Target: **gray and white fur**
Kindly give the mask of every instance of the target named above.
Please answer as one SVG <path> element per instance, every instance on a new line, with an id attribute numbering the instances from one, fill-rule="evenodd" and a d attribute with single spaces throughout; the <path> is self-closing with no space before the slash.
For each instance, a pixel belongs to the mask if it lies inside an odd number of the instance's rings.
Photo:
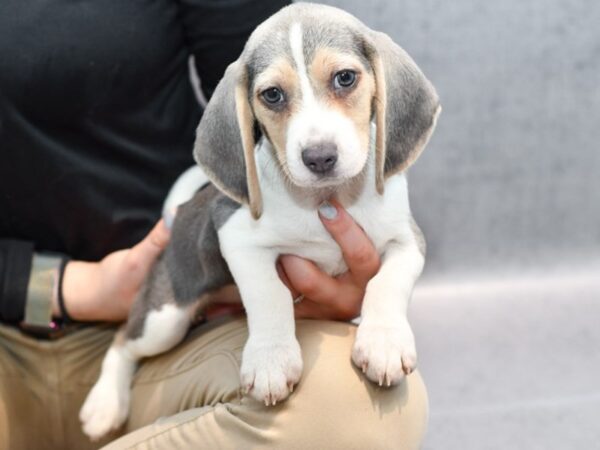
<path id="1" fill-rule="evenodd" d="M 101 374 L 79 413 L 85 433 L 95 439 L 122 425 L 128 415 L 130 386 L 138 360 L 169 350 L 184 338 L 197 310 L 211 301 L 211 294 L 235 281 L 247 314 L 249 337 L 243 352 L 240 387 L 247 393 L 270 406 L 286 398 L 301 378 L 302 362 L 300 347 L 296 339 L 292 298 L 276 271 L 275 263 L 280 254 L 294 254 L 310 259 L 328 274 L 337 275 L 347 270 L 341 251 L 321 223 L 316 210 L 321 203 L 333 198 L 345 207 L 370 238 L 381 257 L 381 270 L 368 282 L 351 359 L 371 381 L 388 386 L 397 383 L 417 365 L 414 338 L 406 314 L 412 290 L 424 264 L 424 240 L 410 212 L 405 171 L 423 150 L 435 126 L 440 107 L 436 91 L 409 56 L 385 35 L 371 30 L 349 14 L 333 7 L 300 3 L 286 7 L 259 26 L 251 36 L 238 60 L 230 65 L 207 106 L 197 132 L 194 156 L 212 182 L 179 208 L 173 225 L 171 242 L 154 267 L 135 301 L 127 323 L 118 333 L 103 362 Z"/>

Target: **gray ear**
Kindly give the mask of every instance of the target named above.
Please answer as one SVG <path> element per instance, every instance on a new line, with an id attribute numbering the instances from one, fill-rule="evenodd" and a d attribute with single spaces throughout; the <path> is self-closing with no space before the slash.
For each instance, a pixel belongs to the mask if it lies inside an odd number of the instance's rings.
<path id="1" fill-rule="evenodd" d="M 382 194 L 385 178 L 409 167 L 418 157 L 426 145 L 433 131 L 439 113 L 441 109 L 436 91 L 407 53 L 396 44 L 384 33 L 371 32 L 367 45 L 367 53 L 374 71 L 376 84 L 376 92 L 374 102 L 375 118 L 377 127 L 376 142 L 377 191 Z"/>
<path id="2" fill-rule="evenodd" d="M 207 105 L 197 130 L 194 151 L 195 160 L 205 171 L 215 185 L 236 201 L 248 205 L 255 220 L 261 216 L 262 203 L 254 155 L 254 117 L 249 103 L 247 74 L 243 66 L 238 60 L 229 66 Z"/>

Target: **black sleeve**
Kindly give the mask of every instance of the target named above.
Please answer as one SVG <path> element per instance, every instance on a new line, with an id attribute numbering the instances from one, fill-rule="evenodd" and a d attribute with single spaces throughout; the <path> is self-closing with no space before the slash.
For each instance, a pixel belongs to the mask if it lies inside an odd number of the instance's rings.
<path id="1" fill-rule="evenodd" d="M 191 52 L 195 58 L 196 69 L 201 80 L 202 89 L 207 99 L 211 96 L 218 82 L 223 75 L 228 65 L 237 59 L 243 49 L 245 42 L 256 27 L 266 19 L 283 7 L 292 2 L 287 0 L 181 0 L 186 37 Z"/>
<path id="2" fill-rule="evenodd" d="M 6 240 L 0 239 L 0 322 L 16 323 L 21 321 L 24 316 L 25 305 L 28 283 L 30 275 L 34 247 L 33 243 L 24 241 L 14 240 Z"/>

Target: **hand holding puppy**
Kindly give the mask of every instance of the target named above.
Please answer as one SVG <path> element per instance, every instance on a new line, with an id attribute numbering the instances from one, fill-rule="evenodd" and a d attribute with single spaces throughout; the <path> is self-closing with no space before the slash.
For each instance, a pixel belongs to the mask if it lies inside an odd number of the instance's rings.
<path id="1" fill-rule="evenodd" d="M 338 202 L 333 201 L 329 203 L 324 203 L 319 209 L 319 215 L 324 226 L 340 247 L 349 270 L 343 274 L 333 278 L 321 270 L 312 261 L 293 255 L 283 255 L 278 259 L 277 268 L 280 277 L 292 294 L 292 298 L 304 297 L 295 306 L 295 319 L 339 320 L 344 321 L 356 318 L 360 313 L 367 283 L 378 271 L 380 266 L 380 258 L 370 239 L 361 228 Z M 243 311 L 238 290 L 227 289 L 222 295 L 228 299 L 208 307 L 206 317 L 210 319 L 225 314 Z M 233 294 L 237 297 L 240 305 L 232 304 Z"/>
<path id="2" fill-rule="evenodd" d="M 292 293 L 294 299 L 303 294 L 303 300 L 295 305 L 295 318 L 339 320 L 351 320 L 359 315 L 367 283 L 378 272 L 380 265 L 380 258 L 374 246 L 363 230 L 336 201 L 325 203 L 319 208 L 319 215 L 323 224 L 340 247 L 349 270 L 338 277 L 332 277 L 322 271 L 311 261 L 292 255 L 281 255 L 278 265 L 279 274 Z"/>
<path id="3" fill-rule="evenodd" d="M 170 232 L 161 219 L 143 240 L 132 248 L 116 251 L 108 255 L 99 262 L 70 261 L 66 267 L 63 283 L 63 294 L 66 310 L 72 319 L 80 321 L 122 321 L 126 319 L 136 295 L 154 263 L 169 242 Z M 53 316 L 60 316 L 60 309 L 56 298 L 53 298 Z"/>
<path id="4" fill-rule="evenodd" d="M 278 271 L 294 297 L 304 295 L 304 300 L 296 305 L 296 318 L 340 320 L 349 320 L 359 315 L 366 284 L 378 271 L 380 263 L 378 254 L 365 233 L 339 204 L 333 202 L 320 207 L 320 216 L 325 227 L 340 246 L 349 269 L 346 273 L 334 278 L 321 271 L 313 262 L 291 255 L 282 255 L 278 265 Z M 169 241 L 169 231 L 161 220 L 142 241 L 130 249 L 119 250 L 108 255 L 98 263 L 71 261 L 65 271 L 64 294 L 67 310 L 73 319 L 83 321 L 121 321 L 126 319 L 135 296 L 148 271 Z M 237 308 L 229 303 L 225 307 L 215 308 L 221 311 Z M 57 302 L 54 306 L 55 315 L 60 315 Z"/>

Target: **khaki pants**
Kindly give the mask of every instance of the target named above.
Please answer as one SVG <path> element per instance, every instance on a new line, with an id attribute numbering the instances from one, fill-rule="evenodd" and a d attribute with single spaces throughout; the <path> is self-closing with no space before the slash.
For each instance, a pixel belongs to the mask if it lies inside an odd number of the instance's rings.
<path id="1" fill-rule="evenodd" d="M 403 383 L 391 389 L 380 388 L 367 381 L 351 364 L 350 353 L 356 328 L 346 323 L 319 321 L 298 321 L 297 334 L 303 352 L 304 370 L 301 382 L 287 401 L 270 408 L 240 393 L 239 370 L 242 349 L 247 337 L 245 318 L 230 318 L 196 327 L 181 345 L 163 355 L 143 361 L 135 377 L 129 420 L 123 429 L 98 443 L 91 443 L 79 428 L 78 413 L 86 395 L 98 376 L 102 359 L 116 328 L 108 326 L 88 326 L 55 341 L 35 340 L 10 327 L 0 326 L 0 450 L 87 449 L 107 445 L 107 449 L 260 449 L 419 449 L 427 420 L 427 400 L 425 387 L 419 375 L 414 373 Z"/>

